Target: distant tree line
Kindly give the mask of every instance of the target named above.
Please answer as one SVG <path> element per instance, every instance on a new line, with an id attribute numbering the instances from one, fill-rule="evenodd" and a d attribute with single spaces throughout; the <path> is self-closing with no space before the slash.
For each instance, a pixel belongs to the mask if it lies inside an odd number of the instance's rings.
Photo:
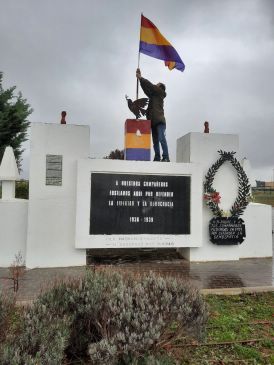
<path id="1" fill-rule="evenodd" d="M 109 155 L 103 158 L 108 159 L 115 159 L 124 160 L 124 151 L 122 150 L 117 149 L 112 151 L 111 151 Z"/>

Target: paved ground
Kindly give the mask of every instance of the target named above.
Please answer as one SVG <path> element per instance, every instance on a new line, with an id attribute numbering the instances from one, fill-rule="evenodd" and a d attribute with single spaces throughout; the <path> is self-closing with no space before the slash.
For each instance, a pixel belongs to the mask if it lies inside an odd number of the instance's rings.
<path id="1" fill-rule="evenodd" d="M 176 253 L 169 250 L 168 252 L 167 259 L 160 257 L 155 258 L 155 250 L 151 255 L 147 254 L 145 258 L 141 256 L 134 262 L 130 262 L 128 256 L 123 260 L 116 259 L 113 266 L 136 272 L 147 272 L 151 270 L 166 275 L 176 276 L 184 280 L 189 281 L 198 288 L 204 289 L 217 288 L 233 288 L 274 286 L 274 260 L 270 258 L 260 259 L 245 259 L 237 261 L 198 263 L 190 263 L 182 259 L 179 259 Z M 26 300 L 33 299 L 43 290 L 56 280 L 63 278 L 74 277 L 79 277 L 85 273 L 86 268 L 80 267 L 70 267 L 68 268 L 40 269 L 35 269 L 27 271 L 20 283 L 17 298 L 19 300 Z M 8 269 L 0 268 L 0 290 L 12 292 L 12 282 L 8 278 L 10 274 Z M 105 260 L 105 265 L 110 267 L 109 260 Z M 94 269 L 93 263 L 89 268 Z"/>
<path id="2" fill-rule="evenodd" d="M 245 287 L 274 286 L 274 274 L 273 261 L 270 257 L 269 259 L 246 259 L 238 261 L 222 262 L 196 263 L 190 263 L 184 260 L 178 259 L 163 261 L 154 261 L 127 263 L 116 265 L 114 266 L 136 272 L 147 272 L 151 270 L 166 275 L 176 276 L 184 280 L 192 282 L 196 287 L 205 289 L 212 288 L 236 288 Z M 24 277 L 19 284 L 19 289 L 17 297 L 18 300 L 25 300 L 34 299 L 39 293 L 56 280 L 63 278 L 78 277 L 84 274 L 86 269 L 82 267 L 71 267 L 67 268 L 41 269 L 35 269 L 27 271 Z M 1 289 L 11 292 L 11 281 L 6 279 L 9 275 L 8 269 L 0 269 L 0 283 Z M 94 269 L 91 265 L 89 269 Z"/>

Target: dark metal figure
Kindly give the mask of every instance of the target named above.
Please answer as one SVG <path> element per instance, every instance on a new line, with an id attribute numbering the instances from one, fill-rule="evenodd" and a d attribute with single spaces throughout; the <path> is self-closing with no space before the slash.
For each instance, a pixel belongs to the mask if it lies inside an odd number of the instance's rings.
<path id="1" fill-rule="evenodd" d="M 67 112 L 66 114 L 66 111 L 62 111 L 61 114 L 61 124 L 66 124 L 66 120 L 65 120 Z"/>
<path id="2" fill-rule="evenodd" d="M 204 128 L 205 126 L 204 130 L 204 133 L 209 133 L 209 122 L 207 121 L 204 122 Z"/>
<path id="3" fill-rule="evenodd" d="M 141 98 L 134 101 L 134 102 L 130 99 L 129 99 L 127 95 L 125 96 L 128 104 L 128 106 L 131 112 L 135 115 L 136 119 L 138 119 L 142 116 L 146 115 L 146 109 L 143 108 L 146 107 L 148 103 L 148 98 Z"/>

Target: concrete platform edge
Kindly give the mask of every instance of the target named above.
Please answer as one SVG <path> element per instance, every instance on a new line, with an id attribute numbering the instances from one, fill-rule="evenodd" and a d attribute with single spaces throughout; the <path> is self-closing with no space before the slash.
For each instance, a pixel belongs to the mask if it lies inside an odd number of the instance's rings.
<path id="1" fill-rule="evenodd" d="M 233 295 L 248 294 L 259 293 L 268 292 L 272 292 L 274 291 L 274 287 L 272 286 L 259 286 L 257 287 L 250 287 L 230 288 L 222 288 L 206 289 L 202 289 L 200 290 L 201 294 L 206 295 Z"/>

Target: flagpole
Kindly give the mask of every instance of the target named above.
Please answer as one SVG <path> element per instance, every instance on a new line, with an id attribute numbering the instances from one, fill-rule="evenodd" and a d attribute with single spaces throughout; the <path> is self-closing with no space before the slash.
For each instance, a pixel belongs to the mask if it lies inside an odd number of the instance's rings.
<path id="1" fill-rule="evenodd" d="M 136 100 L 138 99 L 139 87 L 139 80 L 137 77 L 136 93 Z M 138 60 L 138 69 L 140 65 L 140 40 L 139 41 L 139 45 Z M 141 21 L 140 23 L 140 38 L 141 40 Z M 142 21 L 142 17 L 143 13 L 141 13 L 141 19 Z"/>
<path id="2" fill-rule="evenodd" d="M 138 99 L 139 87 L 139 79 L 137 78 L 136 93 L 136 101 Z M 138 53 L 138 67 L 139 69 L 140 61 L 140 50 Z"/>

